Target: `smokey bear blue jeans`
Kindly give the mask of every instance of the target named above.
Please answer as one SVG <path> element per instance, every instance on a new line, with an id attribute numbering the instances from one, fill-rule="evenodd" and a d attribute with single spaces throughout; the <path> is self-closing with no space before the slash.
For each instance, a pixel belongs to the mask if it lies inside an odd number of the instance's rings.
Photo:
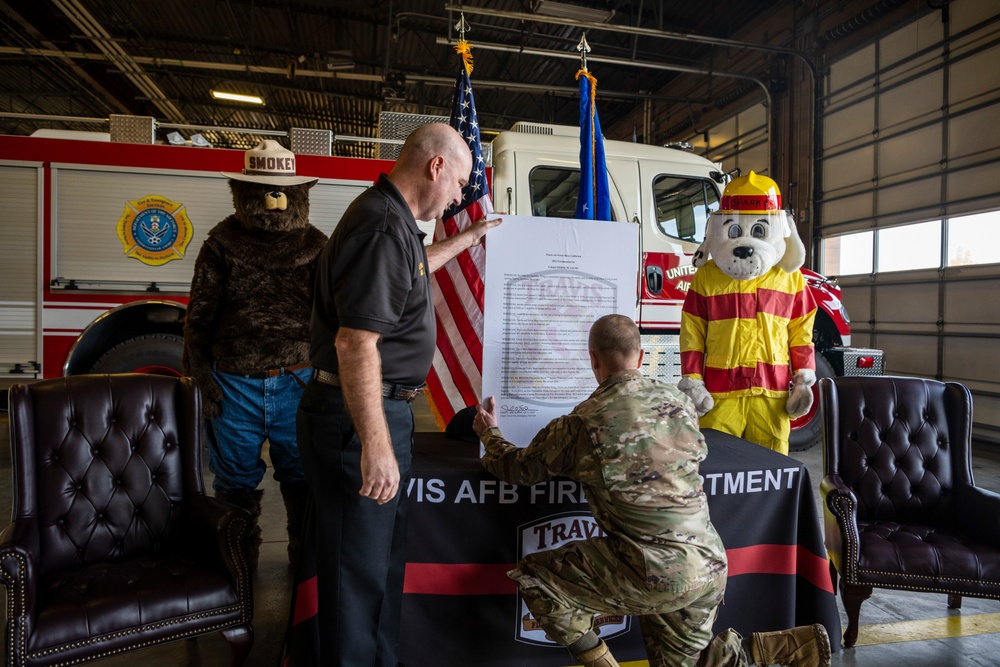
<path id="1" fill-rule="evenodd" d="M 232 494 L 256 490 L 263 478 L 267 467 L 261 455 L 264 441 L 269 440 L 269 452 L 274 471 L 274 478 L 279 482 L 291 483 L 302 482 L 304 478 L 296 441 L 296 411 L 303 392 L 303 387 L 310 379 L 312 368 L 306 368 L 267 378 L 253 378 L 213 370 L 213 377 L 223 391 L 220 415 L 208 422 L 209 466 L 214 475 L 213 488 L 220 493 Z"/>

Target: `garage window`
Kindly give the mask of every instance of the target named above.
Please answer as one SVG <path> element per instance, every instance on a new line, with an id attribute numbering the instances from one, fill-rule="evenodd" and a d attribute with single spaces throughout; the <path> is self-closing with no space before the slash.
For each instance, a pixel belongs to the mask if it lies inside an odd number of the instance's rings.
<path id="1" fill-rule="evenodd" d="M 948 221 L 948 266 L 954 266 L 989 263 L 1000 263 L 1000 210 L 979 214 L 953 218 Z"/>
<path id="2" fill-rule="evenodd" d="M 874 231 L 869 231 L 826 238 L 822 241 L 823 266 L 823 274 L 827 276 L 836 276 L 860 274 L 869 274 L 873 272 Z"/>
<path id="3" fill-rule="evenodd" d="M 876 272 L 889 272 L 940 267 L 941 257 L 941 222 L 937 220 L 915 224 L 878 230 L 878 247 Z"/>

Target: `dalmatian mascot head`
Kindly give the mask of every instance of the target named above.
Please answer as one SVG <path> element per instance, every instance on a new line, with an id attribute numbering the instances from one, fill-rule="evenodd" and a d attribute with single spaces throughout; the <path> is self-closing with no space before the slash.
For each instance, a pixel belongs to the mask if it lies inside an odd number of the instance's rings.
<path id="1" fill-rule="evenodd" d="M 739 427 L 730 425 L 747 421 L 748 415 L 733 413 L 733 396 L 765 394 L 772 399 L 786 397 L 781 414 L 769 413 L 768 421 L 785 425 L 776 429 L 772 448 L 787 451 L 787 426 L 789 417 L 794 419 L 808 412 L 814 399 L 810 387 L 816 380 L 811 334 L 815 308 L 799 270 L 805 259 L 805 249 L 789 213 L 782 209 L 780 192 L 774 180 L 753 172 L 733 180 L 726 187 L 718 209 L 709 216 L 704 240 L 691 259 L 697 270 L 683 308 L 681 332 L 682 377 L 677 386 L 692 399 L 705 424 L 740 436 Z M 769 300 L 766 310 L 734 327 L 738 317 L 724 307 L 732 300 L 714 298 L 738 293 L 747 296 L 764 292 L 785 294 L 785 298 Z M 748 357 L 751 338 L 772 349 L 755 349 L 756 358 Z M 788 393 L 777 385 L 787 372 L 791 387 Z M 757 373 L 753 368 L 773 369 Z M 750 420 L 762 421 L 759 414 Z"/>
<path id="2" fill-rule="evenodd" d="M 787 273 L 795 272 L 804 264 L 805 248 L 795 229 L 791 216 L 781 208 L 781 195 L 774 180 L 751 171 L 748 175 L 734 179 L 726 188 L 718 210 L 710 215 L 706 229 L 705 239 L 693 256 L 692 264 L 699 269 L 712 257 L 721 271 L 735 280 L 747 280 L 763 276 L 776 265 Z"/>

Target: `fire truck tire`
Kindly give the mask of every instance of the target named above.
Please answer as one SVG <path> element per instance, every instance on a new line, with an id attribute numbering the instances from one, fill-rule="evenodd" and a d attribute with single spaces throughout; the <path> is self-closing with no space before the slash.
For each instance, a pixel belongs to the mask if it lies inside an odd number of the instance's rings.
<path id="1" fill-rule="evenodd" d="M 91 373 L 125 373 L 140 372 L 164 375 L 182 376 L 183 337 L 170 334 L 147 334 L 128 339 L 111 348 L 100 357 L 91 369 Z"/>
<path id="2" fill-rule="evenodd" d="M 789 437 L 789 451 L 806 451 L 822 440 L 822 423 L 819 412 L 818 379 L 824 377 L 834 377 L 835 373 L 831 365 L 821 354 L 815 354 L 817 383 L 812 387 L 814 399 L 812 408 L 807 416 L 793 422 Z"/>

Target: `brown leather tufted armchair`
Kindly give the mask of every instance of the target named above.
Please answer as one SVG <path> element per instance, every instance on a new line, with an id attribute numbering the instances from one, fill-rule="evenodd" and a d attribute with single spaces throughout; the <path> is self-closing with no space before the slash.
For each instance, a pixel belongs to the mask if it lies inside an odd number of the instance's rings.
<path id="1" fill-rule="evenodd" d="M 837 377 L 820 381 L 824 431 L 824 478 L 820 486 L 824 504 L 826 539 L 834 583 L 840 573 L 840 588 L 848 618 L 844 647 L 856 645 L 860 607 L 876 587 L 947 594 L 950 607 L 959 608 L 962 595 L 1000 599 L 1000 495 L 974 486 L 971 463 L 972 398 L 968 389 L 962 384 L 903 377 Z"/>
<path id="2" fill-rule="evenodd" d="M 243 665 L 252 645 L 252 587 L 240 540 L 249 523 L 248 514 L 205 495 L 201 468 L 201 397 L 193 379 L 145 375 L 95 375 L 69 377 L 10 388 L 10 426 L 14 484 L 12 522 L 0 534 L 0 577 L 7 589 L 6 664 L 12 666 L 67 665 L 214 631 L 220 631 L 232 647 L 232 665 Z"/>

